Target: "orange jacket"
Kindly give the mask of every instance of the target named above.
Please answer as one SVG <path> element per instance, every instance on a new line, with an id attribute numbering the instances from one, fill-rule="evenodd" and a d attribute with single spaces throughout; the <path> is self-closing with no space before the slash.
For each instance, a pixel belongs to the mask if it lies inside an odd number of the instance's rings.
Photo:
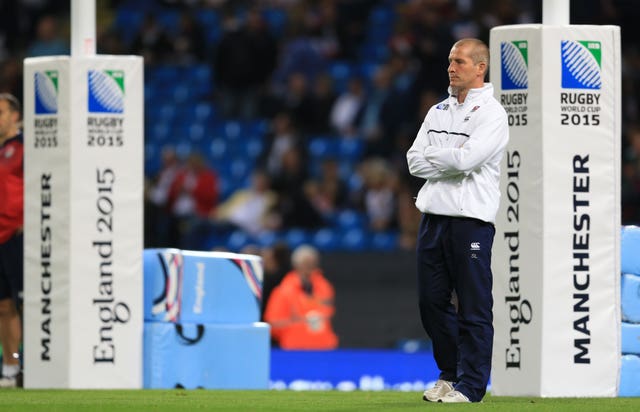
<path id="1" fill-rule="evenodd" d="M 334 313 L 333 299 L 334 295 L 334 289 L 319 269 L 311 273 L 312 295 L 308 295 L 303 289 L 301 280 L 296 271 L 290 271 L 273 291 L 268 301 L 264 316 L 265 320 L 271 325 L 272 336 L 283 349 L 335 349 L 338 344 L 338 339 L 331 326 L 331 318 Z"/>

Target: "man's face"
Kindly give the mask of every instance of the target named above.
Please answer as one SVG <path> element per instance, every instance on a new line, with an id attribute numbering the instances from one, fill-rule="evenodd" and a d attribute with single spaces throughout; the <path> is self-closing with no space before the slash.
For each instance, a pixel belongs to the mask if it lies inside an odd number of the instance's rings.
<path id="1" fill-rule="evenodd" d="M 0 139 L 3 140 L 10 137 L 15 132 L 15 128 L 18 121 L 18 113 L 11 110 L 8 102 L 0 99 Z"/>
<path id="2" fill-rule="evenodd" d="M 301 259 L 296 266 L 296 270 L 298 271 L 300 275 L 305 276 L 305 277 L 310 275 L 312 271 L 318 267 L 318 263 L 317 259 L 313 256 L 308 255 Z"/>
<path id="3" fill-rule="evenodd" d="M 448 71 L 450 82 L 450 86 L 456 91 L 463 91 L 482 86 L 483 80 L 482 76 L 484 67 L 484 63 L 475 64 L 470 55 L 472 45 L 462 44 L 452 48 L 449 55 L 449 64 Z"/>

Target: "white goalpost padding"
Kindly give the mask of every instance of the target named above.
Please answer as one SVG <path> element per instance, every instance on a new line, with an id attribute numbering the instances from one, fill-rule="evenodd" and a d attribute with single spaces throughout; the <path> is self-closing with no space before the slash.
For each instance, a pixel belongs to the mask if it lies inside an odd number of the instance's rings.
<path id="1" fill-rule="evenodd" d="M 139 56 L 95 56 L 95 5 L 94 1 L 74 0 L 72 6 L 73 35 L 72 56 L 57 56 L 26 59 L 24 71 L 25 201 L 24 332 L 25 388 L 140 388 L 142 384 L 142 359 L 143 143 L 143 61 Z"/>
<path id="2" fill-rule="evenodd" d="M 502 199 L 497 221 L 493 252 L 495 337 L 493 361 L 492 390 L 495 395 L 562 397 L 604 397 L 617 395 L 620 364 L 620 305 L 619 301 L 620 255 L 620 140 L 621 130 L 620 29 L 613 26 L 574 26 L 519 25 L 494 28 L 491 32 L 491 80 L 495 87 L 496 97 L 508 111 L 510 140 L 502 166 L 501 187 Z"/>

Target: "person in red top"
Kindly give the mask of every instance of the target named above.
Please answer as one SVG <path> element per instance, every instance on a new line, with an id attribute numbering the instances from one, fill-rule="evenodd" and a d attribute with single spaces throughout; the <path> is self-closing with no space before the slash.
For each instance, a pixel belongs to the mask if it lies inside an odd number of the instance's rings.
<path id="1" fill-rule="evenodd" d="M 214 210 L 218 202 L 219 191 L 217 174 L 208 167 L 201 153 L 193 152 L 189 156 L 184 167 L 179 170 L 169 188 L 167 204 L 172 219 L 171 228 L 172 247 L 179 247 L 185 249 L 200 249 L 203 237 L 207 227 L 208 217 Z"/>
<path id="2" fill-rule="evenodd" d="M 286 275 L 281 282 L 273 291 L 268 301 L 264 316 L 265 321 L 271 325 L 272 338 L 282 349 L 322 350 L 335 349 L 338 345 L 338 338 L 332 328 L 331 319 L 335 313 L 334 302 L 334 290 L 331 284 L 323 275 L 319 267 L 319 255 L 316 249 L 310 246 L 302 245 L 294 250 L 292 257 L 293 270 Z"/>
<path id="3" fill-rule="evenodd" d="M 17 377 L 20 371 L 19 356 L 18 354 L 22 331 L 19 313 L 22 305 L 23 272 L 23 138 L 20 130 L 21 110 L 19 101 L 12 95 L 0 92 L 0 343 L 3 349 L 2 374 L 0 378 L 0 387 L 17 387 Z"/>

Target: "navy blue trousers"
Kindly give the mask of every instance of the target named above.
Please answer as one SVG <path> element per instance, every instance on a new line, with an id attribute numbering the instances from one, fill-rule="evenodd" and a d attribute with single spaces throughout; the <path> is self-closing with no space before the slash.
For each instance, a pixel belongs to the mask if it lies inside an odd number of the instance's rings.
<path id="1" fill-rule="evenodd" d="M 495 230 L 494 225 L 476 219 L 424 214 L 420 226 L 417 245 L 419 306 L 421 318 L 425 330 L 432 340 L 435 360 L 441 372 L 440 379 L 456 382 L 455 388 L 474 402 L 480 401 L 485 394 L 490 375 L 493 338 L 492 311 L 493 303 L 492 290 L 491 251 Z M 457 297 L 457 310 L 452 300 L 454 290 Z"/>

